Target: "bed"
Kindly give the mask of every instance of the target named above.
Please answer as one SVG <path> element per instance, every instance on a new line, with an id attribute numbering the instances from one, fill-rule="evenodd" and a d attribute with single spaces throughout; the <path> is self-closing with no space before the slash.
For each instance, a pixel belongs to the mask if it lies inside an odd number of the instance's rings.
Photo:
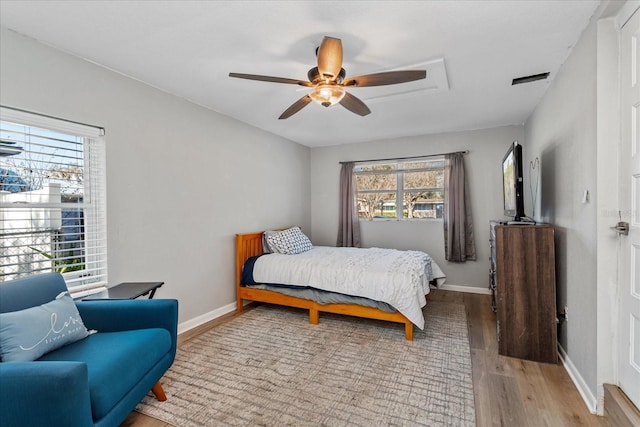
<path id="1" fill-rule="evenodd" d="M 412 340 L 414 324 L 422 329 L 424 323 L 421 308 L 427 302 L 429 291 L 429 284 L 441 284 L 444 280 L 444 275 L 439 267 L 424 253 L 412 251 L 395 251 L 399 252 L 415 252 L 414 257 L 423 254 L 429 259 L 429 277 L 425 285 L 421 287 L 412 286 L 412 296 L 397 295 L 401 302 L 394 302 L 399 309 L 381 299 L 349 295 L 324 289 L 316 289 L 305 286 L 296 286 L 295 272 L 302 273 L 302 277 L 306 277 L 307 271 L 304 263 L 318 263 L 317 256 L 326 256 L 325 252 L 340 250 L 351 251 L 348 256 L 360 256 L 367 251 L 367 255 L 383 250 L 375 248 L 364 249 L 315 247 L 301 255 L 264 255 L 263 242 L 263 232 L 236 234 L 236 275 L 237 311 L 242 313 L 245 301 L 256 301 L 300 308 L 309 310 L 309 320 L 311 324 L 318 324 L 320 312 L 334 313 L 400 323 L 404 325 L 406 340 Z M 254 281 L 250 278 L 257 263 L 261 263 L 263 277 L 267 260 L 284 264 L 277 264 L 281 274 L 291 273 L 294 282 L 287 285 L 286 281 Z M 367 271 L 353 273 L 365 280 L 373 282 L 374 276 L 366 277 Z M 294 262 L 298 264 L 286 264 Z"/>

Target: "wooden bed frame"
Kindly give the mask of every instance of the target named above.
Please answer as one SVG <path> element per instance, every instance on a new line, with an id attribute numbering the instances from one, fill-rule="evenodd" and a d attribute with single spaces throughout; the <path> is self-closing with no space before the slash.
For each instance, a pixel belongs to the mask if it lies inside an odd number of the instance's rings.
<path id="1" fill-rule="evenodd" d="M 245 300 L 262 302 L 307 309 L 309 310 L 309 323 L 314 324 L 319 324 L 319 312 L 335 313 L 366 318 L 389 321 L 404 324 L 406 340 L 413 340 L 413 323 L 399 312 L 390 313 L 376 308 L 362 306 L 354 304 L 320 304 L 313 301 L 290 296 L 267 290 L 241 286 L 242 270 L 245 261 L 249 258 L 263 253 L 262 238 L 262 232 L 236 234 L 236 275 L 237 309 L 238 314 L 243 311 Z"/>

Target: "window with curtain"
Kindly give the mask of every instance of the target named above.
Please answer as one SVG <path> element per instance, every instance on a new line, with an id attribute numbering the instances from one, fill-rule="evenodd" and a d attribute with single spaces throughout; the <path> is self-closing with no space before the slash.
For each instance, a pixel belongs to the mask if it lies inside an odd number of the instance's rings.
<path id="1" fill-rule="evenodd" d="M 444 157 L 438 156 L 421 159 L 395 160 L 355 165 L 356 187 L 358 210 L 359 218 L 430 219 L 442 219 L 444 207 Z"/>
<path id="2" fill-rule="evenodd" d="M 104 289 L 107 282 L 106 199 L 105 182 L 105 153 L 103 129 L 2 107 L 0 111 L 0 282 L 44 272 L 61 272 L 75 298 Z"/>

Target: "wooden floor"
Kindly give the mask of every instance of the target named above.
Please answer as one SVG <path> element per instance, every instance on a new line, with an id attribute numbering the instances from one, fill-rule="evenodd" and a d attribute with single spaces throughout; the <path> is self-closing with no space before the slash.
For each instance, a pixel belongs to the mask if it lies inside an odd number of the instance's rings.
<path id="1" fill-rule="evenodd" d="M 506 357 L 498 355 L 495 317 L 490 308 L 490 296 L 437 290 L 432 292 L 432 300 L 439 300 L 464 303 L 467 314 L 472 361 L 476 417 L 477 427 L 498 426 L 520 427 L 565 426 L 611 426 L 609 419 L 590 414 L 585 404 L 562 365 L 544 364 Z M 152 427 L 170 427 L 167 423 L 133 412 L 121 426 Z"/>

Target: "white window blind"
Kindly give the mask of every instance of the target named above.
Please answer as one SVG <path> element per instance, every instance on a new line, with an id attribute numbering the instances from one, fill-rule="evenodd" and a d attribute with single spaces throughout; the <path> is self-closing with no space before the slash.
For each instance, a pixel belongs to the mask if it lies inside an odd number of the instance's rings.
<path id="1" fill-rule="evenodd" d="M 72 293 L 86 293 L 105 286 L 107 281 L 106 205 L 104 131 L 99 128 L 2 107 L 0 111 L 0 282 L 39 273 L 55 271 L 62 273 Z"/>

